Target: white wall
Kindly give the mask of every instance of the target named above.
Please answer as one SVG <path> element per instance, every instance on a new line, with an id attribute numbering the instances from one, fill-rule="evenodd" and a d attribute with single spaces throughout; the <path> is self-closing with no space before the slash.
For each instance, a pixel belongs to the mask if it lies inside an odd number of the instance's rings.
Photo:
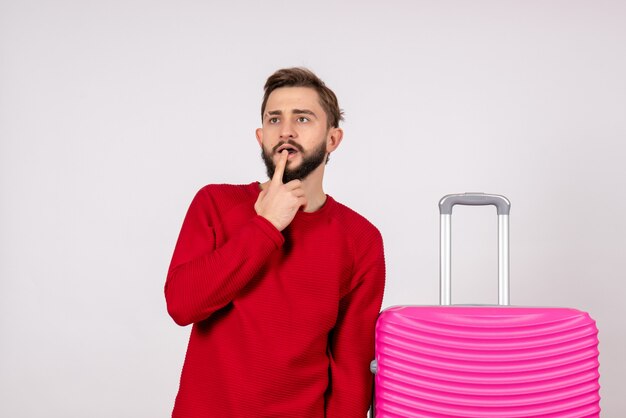
<path id="1" fill-rule="evenodd" d="M 327 168 L 327 192 L 370 218 L 382 231 L 386 245 L 388 281 L 384 305 L 437 303 L 438 271 L 437 200 L 450 192 L 483 191 L 503 194 L 511 198 L 512 302 L 521 305 L 571 306 L 589 311 L 600 325 L 603 417 L 626 416 L 623 378 L 626 374 L 624 316 L 626 256 L 626 167 L 626 3 L 622 1 L 345 1 L 341 2 L 91 1 L 0 1 L 0 415 L 7 417 L 166 417 L 170 415 L 190 329 L 177 327 L 167 316 L 161 288 L 183 215 L 195 191 L 205 183 L 263 181 L 264 173 L 253 131 L 260 124 L 259 110 L 265 78 L 281 66 L 305 65 L 314 70 L 335 90 L 346 113 L 345 140 Z M 455 213 L 454 302 L 495 302 L 495 217 L 493 209 L 456 208 Z"/>

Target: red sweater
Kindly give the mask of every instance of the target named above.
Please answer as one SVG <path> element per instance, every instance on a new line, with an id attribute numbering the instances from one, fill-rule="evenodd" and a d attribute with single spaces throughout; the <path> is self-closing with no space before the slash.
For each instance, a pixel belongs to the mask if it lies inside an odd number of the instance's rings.
<path id="1" fill-rule="evenodd" d="M 366 416 L 371 395 L 372 380 L 368 365 L 374 355 L 374 326 L 382 301 L 385 271 L 382 240 L 379 231 L 363 217 L 328 196 L 324 207 L 313 213 L 298 212 L 291 224 L 281 233 L 268 221 L 255 213 L 254 205 L 260 190 L 258 182 L 247 185 L 209 185 L 200 190 L 190 205 L 175 249 L 165 285 L 165 295 L 169 314 L 180 326 L 193 325 L 173 414 L 173 418 L 229 418 L 233 417 L 318 418 L 361 418 Z"/>

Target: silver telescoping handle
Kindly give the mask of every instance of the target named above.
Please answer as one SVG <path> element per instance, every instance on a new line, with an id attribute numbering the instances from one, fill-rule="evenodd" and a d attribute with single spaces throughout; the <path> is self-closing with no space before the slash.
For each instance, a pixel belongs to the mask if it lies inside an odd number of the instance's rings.
<path id="1" fill-rule="evenodd" d="M 510 202 L 506 197 L 499 195 L 479 193 L 448 194 L 439 201 L 440 219 L 440 305 L 451 305 L 451 216 L 453 207 L 458 204 L 463 205 L 493 205 L 497 207 L 498 221 L 498 305 L 510 305 L 509 252 L 509 222 Z"/>

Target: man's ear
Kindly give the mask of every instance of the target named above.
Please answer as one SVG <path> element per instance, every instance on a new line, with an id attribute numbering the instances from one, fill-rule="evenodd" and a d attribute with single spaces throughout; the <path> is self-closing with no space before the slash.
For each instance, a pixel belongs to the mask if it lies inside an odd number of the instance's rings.
<path id="1" fill-rule="evenodd" d="M 341 142 L 343 138 L 343 130 L 340 128 L 330 128 L 327 137 L 327 141 L 326 152 L 331 153 L 337 149 Z"/>
<path id="2" fill-rule="evenodd" d="M 261 128 L 257 128 L 255 132 L 257 141 L 260 146 L 262 147 L 263 135 L 263 129 Z"/>

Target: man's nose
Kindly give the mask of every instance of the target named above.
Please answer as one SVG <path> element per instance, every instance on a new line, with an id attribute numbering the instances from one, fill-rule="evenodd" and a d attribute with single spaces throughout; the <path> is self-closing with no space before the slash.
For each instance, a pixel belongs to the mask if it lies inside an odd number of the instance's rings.
<path id="1" fill-rule="evenodd" d="M 290 121 L 284 121 L 281 125 L 281 129 L 280 134 L 281 138 L 292 138 L 296 136 L 296 133 L 292 122 Z"/>

